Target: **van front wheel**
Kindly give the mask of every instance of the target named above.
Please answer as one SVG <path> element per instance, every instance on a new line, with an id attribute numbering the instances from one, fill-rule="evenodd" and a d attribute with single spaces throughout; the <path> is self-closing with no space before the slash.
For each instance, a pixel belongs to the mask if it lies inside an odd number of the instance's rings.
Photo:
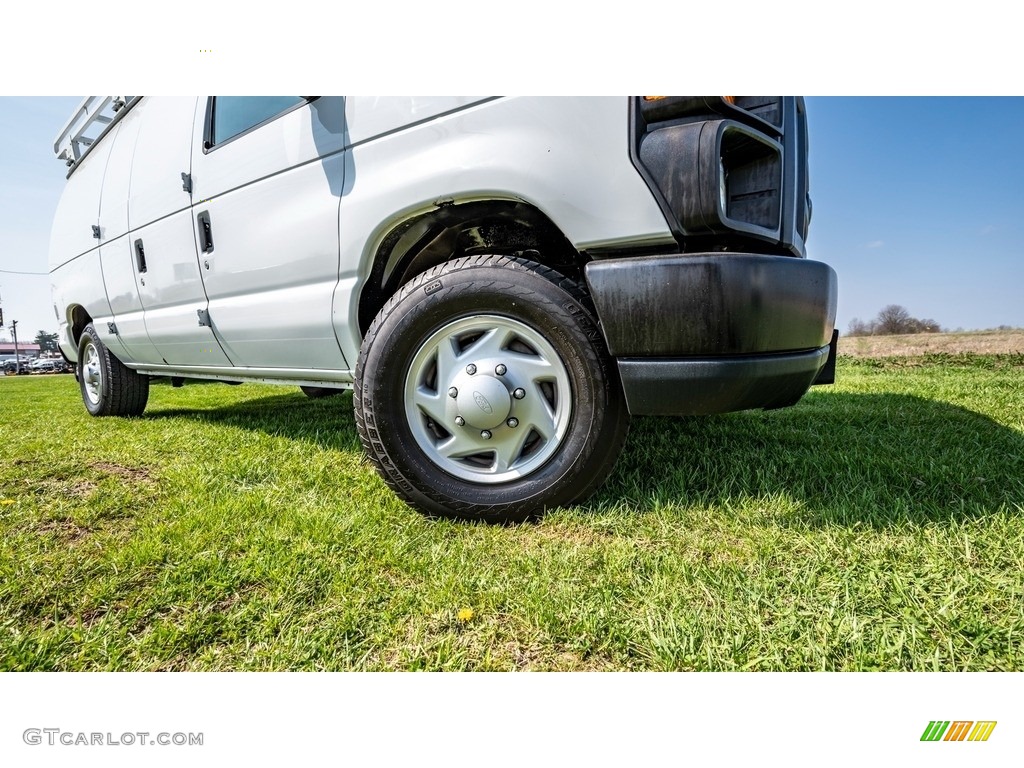
<path id="1" fill-rule="evenodd" d="M 382 309 L 366 334 L 357 365 L 354 398 L 357 426 L 364 446 L 388 485 L 411 505 L 430 515 L 491 522 L 515 522 L 584 499 L 606 479 L 626 437 L 628 417 L 616 368 L 578 286 L 555 271 L 527 260 L 492 255 L 464 257 L 439 266 L 407 283 Z"/>

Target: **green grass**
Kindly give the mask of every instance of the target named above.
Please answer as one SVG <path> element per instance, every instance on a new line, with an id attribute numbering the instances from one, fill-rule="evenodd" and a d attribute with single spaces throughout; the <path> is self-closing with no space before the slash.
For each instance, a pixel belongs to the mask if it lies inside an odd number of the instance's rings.
<path id="1" fill-rule="evenodd" d="M 536 524 L 499 528 L 426 520 L 393 497 L 362 457 L 347 396 L 311 402 L 294 388 L 154 384 L 146 416 L 134 420 L 88 418 L 71 376 L 0 379 L 0 669 L 99 670 L 201 669 L 916 670 L 1023 670 L 1024 649 L 1024 358 L 961 356 L 840 362 L 836 387 L 816 388 L 795 408 L 697 419 L 637 419 L 613 477 L 587 505 L 553 512 Z"/>

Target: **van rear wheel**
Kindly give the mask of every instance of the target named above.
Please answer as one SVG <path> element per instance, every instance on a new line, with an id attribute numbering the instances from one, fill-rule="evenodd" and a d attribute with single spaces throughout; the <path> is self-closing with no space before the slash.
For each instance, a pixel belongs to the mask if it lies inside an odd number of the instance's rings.
<path id="1" fill-rule="evenodd" d="M 138 416 L 144 411 L 149 395 L 149 378 L 126 367 L 112 354 L 99 338 L 93 325 L 89 323 L 80 336 L 77 369 L 77 375 L 85 408 L 94 416 Z"/>

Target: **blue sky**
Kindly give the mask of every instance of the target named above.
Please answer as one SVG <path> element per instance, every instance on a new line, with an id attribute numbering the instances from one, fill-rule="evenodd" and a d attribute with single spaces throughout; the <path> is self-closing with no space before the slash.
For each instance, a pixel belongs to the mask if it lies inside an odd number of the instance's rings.
<path id="1" fill-rule="evenodd" d="M 1024 154 L 1016 143 L 1024 133 L 1024 98 L 809 97 L 807 101 L 811 140 L 810 170 L 813 217 L 808 245 L 810 257 L 830 263 L 840 275 L 838 328 L 845 331 L 852 318 L 871 319 L 885 304 L 903 304 L 913 316 L 934 319 L 947 328 L 981 328 L 1008 325 L 1024 327 Z M 64 167 L 52 155 L 52 140 L 81 97 L 2 97 L 0 105 L 0 230 L 4 233 L 0 270 L 43 272 L 47 271 L 49 228 L 64 180 Z M 56 331 L 47 277 L 0 272 L 0 291 L 6 324 L 19 319 L 19 338 L 30 339 L 39 330 Z"/>
<path id="2" fill-rule="evenodd" d="M 64 182 L 66 168 L 56 160 L 52 151 L 53 140 L 82 97 L 47 98 L 35 97 L 2 97 L 0 101 L 0 229 L 3 235 L 0 259 L 0 297 L 2 301 L 5 329 L 9 328 L 12 320 L 18 320 L 19 341 L 32 339 L 38 330 L 57 331 L 57 323 L 52 306 L 48 276 L 10 274 L 5 271 L 47 272 L 48 266 L 49 229 Z M 8 331 L 2 338 L 11 338 Z"/>
<path id="3" fill-rule="evenodd" d="M 948 328 L 979 328 L 1003 325 L 1024 326 L 1024 155 L 1018 144 L 1024 133 L 1024 99 L 1020 98 L 809 98 L 808 107 L 811 149 L 811 195 L 814 203 L 808 254 L 831 265 L 838 271 L 840 284 L 839 327 L 845 331 L 851 318 L 870 319 L 886 304 L 903 304 L 914 316 L 933 319 Z"/>

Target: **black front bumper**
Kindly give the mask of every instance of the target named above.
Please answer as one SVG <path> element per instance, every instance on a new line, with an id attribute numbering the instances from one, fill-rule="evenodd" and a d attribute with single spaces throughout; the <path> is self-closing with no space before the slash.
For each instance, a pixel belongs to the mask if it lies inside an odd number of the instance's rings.
<path id="1" fill-rule="evenodd" d="M 735 410 L 784 407 L 798 402 L 830 359 L 837 300 L 837 274 L 824 263 L 793 257 L 713 253 L 629 258 L 594 261 L 586 266 L 586 276 L 610 353 L 616 358 L 630 413 L 674 415 L 722 413 Z"/>

